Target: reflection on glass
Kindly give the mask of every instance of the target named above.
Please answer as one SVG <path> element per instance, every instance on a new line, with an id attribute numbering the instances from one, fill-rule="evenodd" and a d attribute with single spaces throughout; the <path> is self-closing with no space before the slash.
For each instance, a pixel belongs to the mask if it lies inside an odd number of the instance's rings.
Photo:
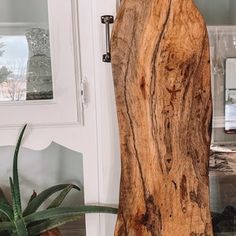
<path id="1" fill-rule="evenodd" d="M 214 117 L 224 117 L 224 130 L 228 133 L 236 133 L 236 58 L 236 26 L 210 26 L 208 28 L 210 39 L 211 54 L 212 76 L 212 82 L 214 86 L 213 92 L 214 96 Z"/>
<path id="2" fill-rule="evenodd" d="M 232 87 L 225 81 L 230 77 L 230 81 L 235 79 L 236 71 L 235 70 L 236 66 L 229 65 L 229 58 L 236 58 L 236 0 L 194 0 L 204 17 L 208 27 L 210 42 L 212 73 L 212 82 L 213 104 L 214 111 L 213 114 L 213 135 L 209 167 L 210 187 L 210 204 L 212 216 L 212 223 L 214 232 L 214 236 L 235 236 L 236 234 L 236 178 L 236 147 L 235 142 L 236 134 L 232 134 L 228 135 L 225 130 L 233 128 L 234 124 L 227 122 L 231 119 L 229 115 L 234 113 L 234 101 L 236 94 L 231 88 L 235 88 L 233 83 Z M 231 72 L 234 77 L 230 76 Z M 228 109 L 229 105 L 232 108 Z"/>
<path id="3" fill-rule="evenodd" d="M 12 0 L 0 0 L 2 6 L 0 10 L 0 101 L 11 101 L 30 100 L 53 99 L 53 88 L 51 66 L 48 23 L 47 8 L 47 0 L 20 0 L 16 2 Z M 27 8 L 21 6 L 23 5 L 27 6 Z"/>
<path id="4" fill-rule="evenodd" d="M 214 232 L 214 236 L 234 236 L 236 231 L 236 209 L 235 204 L 236 180 L 236 171 L 235 164 L 236 153 L 231 151 L 229 147 L 220 145 L 220 147 L 215 147 L 218 151 L 213 150 L 210 159 L 210 165 L 209 169 L 210 179 L 210 188 L 212 220 Z"/>
<path id="5" fill-rule="evenodd" d="M 226 132 L 235 132 L 236 130 L 236 58 L 227 58 L 226 61 L 226 67 L 225 86 L 225 128 Z"/>
<path id="6" fill-rule="evenodd" d="M 236 26 L 209 26 L 208 28 L 210 41 L 211 55 L 212 75 L 214 110 L 214 118 L 220 118 L 217 129 L 221 132 L 216 134 L 220 136 L 221 143 L 213 143 L 211 147 L 211 151 L 209 167 L 210 187 L 210 202 L 212 217 L 213 228 L 215 236 L 230 236 L 236 235 L 236 200 L 235 196 L 236 186 L 236 148 L 234 136 L 225 134 L 224 129 L 228 134 L 236 131 Z M 231 138 L 231 146 L 227 141 L 227 146 L 224 139 L 226 137 L 230 140 Z"/>
<path id="7" fill-rule="evenodd" d="M 41 28 L 33 28 L 26 31 L 26 36 L 29 47 L 29 55 L 27 70 L 27 97 L 26 95 L 27 100 L 50 99 L 52 98 L 52 87 L 51 64 L 50 56 L 49 39 L 49 31 Z"/>

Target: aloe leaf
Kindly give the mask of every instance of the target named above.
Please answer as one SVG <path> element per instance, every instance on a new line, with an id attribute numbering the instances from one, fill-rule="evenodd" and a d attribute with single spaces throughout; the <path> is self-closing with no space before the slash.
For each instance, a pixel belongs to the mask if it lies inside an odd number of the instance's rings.
<path id="1" fill-rule="evenodd" d="M 33 192 L 29 200 L 27 206 L 37 195 L 37 194 L 34 189 Z"/>
<path id="2" fill-rule="evenodd" d="M 14 218 L 16 221 L 19 217 L 20 219 L 20 214 L 19 209 L 17 205 L 16 199 L 15 192 L 14 184 L 12 179 L 10 176 L 9 180 L 10 178 L 10 184 L 12 196 L 12 204 L 14 216 Z"/>
<path id="3" fill-rule="evenodd" d="M 17 211 L 20 215 L 22 211 L 21 204 L 20 189 L 19 185 L 18 170 L 18 156 L 20 147 L 24 133 L 25 129 L 26 129 L 27 125 L 25 124 L 19 136 L 15 149 L 13 163 L 13 175 L 14 191 L 14 195 L 13 197 L 16 204 L 17 210 Z"/>
<path id="4" fill-rule="evenodd" d="M 5 196 L 5 195 L 2 189 L 0 187 L 0 203 L 2 203 L 9 204 L 9 203 L 6 197 Z"/>
<path id="5" fill-rule="evenodd" d="M 11 208 L 8 204 L 2 203 L 0 203 L 0 213 L 4 214 L 11 222 L 12 220 L 13 222 L 14 218 L 13 212 Z"/>
<path id="6" fill-rule="evenodd" d="M 15 227 L 13 223 L 11 222 L 0 222 L 0 232 L 5 231 L 10 231 L 15 229 Z"/>
<path id="7" fill-rule="evenodd" d="M 0 203 L 4 203 L 3 204 L 9 205 L 9 203 L 7 199 L 4 194 L 3 190 L 0 188 Z M 0 221 L 7 221 L 8 219 L 6 216 L 1 213 L 0 214 Z"/>
<path id="8" fill-rule="evenodd" d="M 67 195 L 70 191 L 70 190 L 74 188 L 74 185 L 71 184 L 69 185 L 61 191 L 61 192 L 51 203 L 48 207 L 47 209 L 54 208 L 55 208 L 61 205 L 63 201 L 66 197 Z M 78 188 L 75 189 L 79 190 Z"/>
<path id="9" fill-rule="evenodd" d="M 47 231 L 63 225 L 67 223 L 79 220 L 81 217 L 81 215 L 77 215 L 79 216 L 62 217 L 54 219 L 49 219 L 40 224 L 37 225 L 30 228 L 29 229 L 29 236 L 34 236 Z"/>
<path id="10" fill-rule="evenodd" d="M 43 191 L 39 194 L 30 202 L 29 203 L 23 213 L 23 216 L 26 216 L 33 213 L 34 212 L 40 207 L 42 203 L 46 200 L 53 194 L 61 190 L 62 190 L 70 185 L 71 184 L 59 184 L 61 185 L 56 185 L 49 188 Z M 79 187 L 75 185 L 73 185 L 73 189 L 74 188 L 79 190 Z"/>
<path id="11" fill-rule="evenodd" d="M 117 214 L 118 210 L 117 208 L 102 206 L 96 206 L 82 205 L 84 206 L 72 207 L 67 207 L 53 208 L 37 212 L 36 212 L 24 217 L 26 224 L 37 221 L 44 220 L 51 218 L 58 218 L 66 216 L 68 217 L 73 216 L 77 216 L 88 213 L 104 213 Z"/>
<path id="12" fill-rule="evenodd" d="M 7 216 L 0 212 L 0 236 L 10 236 L 10 232 L 14 229 L 14 227 L 13 223 L 9 222 L 8 223 L 9 219 Z M 0 187 L 0 203 L 1 203 L 10 207 L 9 203 L 7 199 L 4 194 L 3 190 Z"/>
<path id="13" fill-rule="evenodd" d="M 12 234 L 12 232 L 15 228 L 14 224 L 10 222 L 0 222 L 0 236 L 11 236 Z"/>
<path id="14" fill-rule="evenodd" d="M 21 218 L 15 221 L 14 222 L 16 230 L 17 235 L 20 236 L 28 236 L 28 233 L 25 222 L 23 218 Z"/>

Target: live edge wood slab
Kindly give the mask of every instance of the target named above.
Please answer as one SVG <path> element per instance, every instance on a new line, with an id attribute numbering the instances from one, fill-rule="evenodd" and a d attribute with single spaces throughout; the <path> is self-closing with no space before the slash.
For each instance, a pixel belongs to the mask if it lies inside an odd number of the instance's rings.
<path id="1" fill-rule="evenodd" d="M 115 232 L 115 236 L 159 236 L 204 236 L 213 235 L 212 230 L 209 206 L 208 167 L 211 133 L 211 122 L 212 108 L 210 78 L 210 66 L 208 36 L 204 20 L 191 0 L 123 0 L 121 4 L 113 30 L 112 37 L 112 62 L 118 117 L 119 123 L 122 167 L 121 172 L 120 197 L 119 210 Z"/>

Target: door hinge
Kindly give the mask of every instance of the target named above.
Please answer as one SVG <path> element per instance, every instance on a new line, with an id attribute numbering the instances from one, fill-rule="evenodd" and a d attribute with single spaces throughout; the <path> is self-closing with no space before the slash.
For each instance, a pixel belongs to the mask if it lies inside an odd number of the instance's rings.
<path id="1" fill-rule="evenodd" d="M 86 106 L 88 102 L 88 84 L 86 80 L 82 80 L 80 84 L 80 90 L 81 102 L 83 106 Z"/>

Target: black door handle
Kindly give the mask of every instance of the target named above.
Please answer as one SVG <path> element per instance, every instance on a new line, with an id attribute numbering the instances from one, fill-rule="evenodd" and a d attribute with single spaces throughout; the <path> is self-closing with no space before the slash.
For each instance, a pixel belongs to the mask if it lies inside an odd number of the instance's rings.
<path id="1" fill-rule="evenodd" d="M 111 62 L 111 55 L 110 38 L 110 24 L 114 23 L 114 17 L 111 15 L 105 15 L 101 16 L 101 23 L 104 24 L 105 24 L 106 32 L 106 53 L 105 55 L 104 53 L 102 58 L 103 62 Z"/>

